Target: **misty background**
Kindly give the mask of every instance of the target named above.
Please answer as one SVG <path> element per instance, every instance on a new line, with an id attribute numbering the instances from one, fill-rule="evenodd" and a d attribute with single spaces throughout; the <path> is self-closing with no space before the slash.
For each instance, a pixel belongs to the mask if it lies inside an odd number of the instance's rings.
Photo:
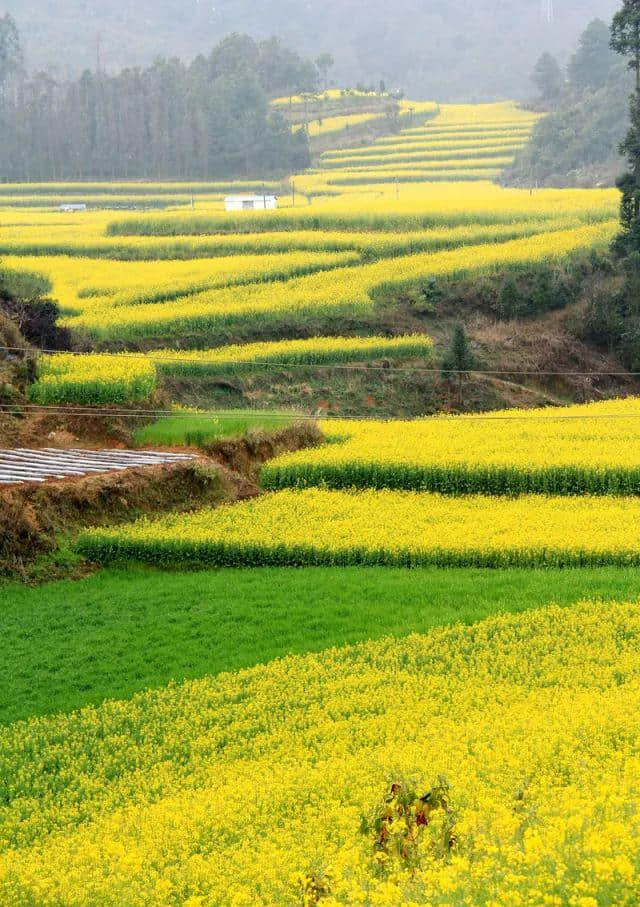
<path id="1" fill-rule="evenodd" d="M 337 61 L 330 77 L 337 86 L 384 81 L 390 89 L 401 88 L 414 98 L 453 101 L 491 100 L 504 97 L 523 98 L 531 95 L 530 72 L 541 53 L 548 50 L 565 63 L 587 23 L 596 16 L 608 21 L 620 4 L 615 0 L 553 0 L 553 20 L 548 21 L 548 0 L 398 0 L 393 4 L 380 0 L 202 0 L 5 0 L 2 8 L 13 15 L 23 38 L 28 71 L 46 69 L 59 77 L 74 77 L 86 68 L 96 69 L 97 61 L 109 72 L 132 66 L 148 65 L 158 56 L 188 59 L 209 51 L 213 45 L 231 32 L 243 32 L 262 39 L 275 34 L 300 54 L 312 57 L 328 51 Z"/>

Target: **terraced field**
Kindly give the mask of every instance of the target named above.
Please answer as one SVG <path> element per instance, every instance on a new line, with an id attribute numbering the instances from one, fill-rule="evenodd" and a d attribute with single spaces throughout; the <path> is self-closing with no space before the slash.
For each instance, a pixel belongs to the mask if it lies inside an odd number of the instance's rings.
<path id="1" fill-rule="evenodd" d="M 559 494 L 637 494 L 640 489 L 638 446 L 640 438 L 640 406 L 636 397 L 599 403 L 538 410 L 515 410 L 456 416 L 442 416 L 408 422 L 338 421 L 324 423 L 327 435 L 340 441 L 318 449 L 284 455 L 266 466 L 261 480 L 269 488 L 324 486 L 336 489 L 369 488 L 438 492 L 452 495 L 476 492 L 496 494 L 542 493 Z"/>
<path id="2" fill-rule="evenodd" d="M 405 182 L 491 180 L 513 160 L 514 153 L 525 144 L 532 127 L 539 117 L 516 109 L 511 104 L 469 106 L 443 105 L 434 119 L 421 126 L 407 129 L 395 138 L 381 137 L 369 146 L 326 152 L 322 155 L 314 189 L 323 178 L 326 190 L 341 186 L 393 182 Z"/>
<path id="3" fill-rule="evenodd" d="M 156 564 L 287 565 L 505 566 L 640 565 L 637 538 L 640 516 L 637 495 L 640 488 L 640 458 L 637 447 L 640 400 L 632 399 L 555 410 L 521 411 L 399 422 L 327 423 L 324 430 L 334 443 L 278 458 L 265 467 L 261 480 L 268 489 L 279 489 L 254 502 L 113 530 L 92 530 L 81 537 L 81 551 L 100 562 L 129 557 Z"/>
<path id="4" fill-rule="evenodd" d="M 219 907 L 298 905 L 635 905 L 638 901 L 640 761 L 639 731 L 640 397 L 591 404 L 397 420 L 319 420 L 327 443 L 274 458 L 261 472 L 262 494 L 221 506 L 83 529 L 64 556 L 97 571 L 83 579 L 30 588 L 2 585 L 0 709 L 0 903 L 26 907 Z M 191 206 L 174 186 L 136 189 L 177 203 L 175 208 L 132 215 L 99 210 L 110 190 L 92 186 L 96 208 L 71 215 L 44 209 L 54 187 L 6 187 L 0 219 L 0 251 L 6 266 L 44 274 L 77 350 L 41 356 L 30 401 L 45 406 L 143 403 L 175 381 L 190 386 L 203 378 L 226 385 L 252 373 L 368 369 L 385 391 L 386 372 L 438 368 L 432 337 L 404 331 L 398 298 L 408 307 L 458 278 L 518 277 L 533 267 L 595 259 L 616 231 L 617 192 L 606 190 L 504 190 L 489 181 L 524 141 L 536 117 L 511 105 L 437 106 L 401 104 L 398 132 L 323 154 L 315 171 L 295 176 L 296 198 L 282 198 L 278 211 L 226 214 L 209 185 Z M 211 441 L 218 428 L 209 414 L 179 409 L 169 419 L 140 429 L 141 444 Z M 296 413 L 260 413 L 268 429 L 291 425 Z M 234 414 L 244 428 L 252 413 Z M 305 99 L 280 99 L 294 109 Z"/>
<path id="5" fill-rule="evenodd" d="M 481 622 L 297 655 L 234 674 L 205 677 L 138 694 L 130 699 L 8 726 L 0 735 L 0 754 L 9 795 L 1 818 L 0 893 L 12 903 L 99 902 L 171 905 L 177 890 L 184 904 L 303 903 L 309 892 L 330 903 L 441 904 L 535 902 L 541 889 L 560 903 L 589 900 L 633 905 L 638 851 L 637 713 L 639 606 L 598 600 L 486 618 Z M 77 547 L 98 562 L 136 558 L 160 566 L 234 565 L 238 576 L 247 565 L 274 586 L 287 582 L 284 565 L 314 565 L 319 582 L 340 581 L 348 564 L 359 565 L 360 589 L 371 622 L 390 605 L 368 572 L 374 565 L 412 567 L 418 583 L 434 581 L 419 565 L 435 564 L 454 587 L 465 566 L 488 566 L 516 595 L 515 567 L 546 567 L 543 582 L 571 586 L 573 569 L 638 566 L 638 496 L 458 495 L 454 450 L 449 494 L 369 488 L 360 474 L 361 490 L 287 489 L 238 505 L 82 534 Z M 553 472 L 552 441 L 560 464 L 591 465 L 600 474 L 637 481 L 639 459 L 634 453 L 639 400 L 560 411 L 493 416 L 507 423 L 486 452 L 487 423 L 471 417 L 404 423 L 326 426 L 341 442 L 293 457 L 300 469 L 318 459 L 353 461 L 353 476 L 372 429 L 381 432 L 382 460 L 403 475 L 408 463 L 442 459 L 457 425 L 469 469 L 502 462 L 524 471 L 541 464 Z M 476 569 L 471 599 L 494 580 Z M 267 475 L 292 465 L 288 456 L 267 468 Z M 255 568 L 273 564 L 268 579 Z"/>
<path id="6" fill-rule="evenodd" d="M 380 337 L 379 299 L 431 281 L 519 268 L 605 247 L 615 230 L 616 193 L 608 190 L 544 190 L 533 193 L 501 189 L 488 181 L 524 142 L 537 117 L 509 103 L 473 106 L 401 102 L 402 130 L 365 145 L 323 153 L 319 169 L 296 177 L 297 207 L 290 196 L 282 196 L 278 211 L 231 214 L 221 211 L 221 195 L 239 186 L 206 184 L 114 184 L 5 186 L 0 213 L 0 253 L 7 268 L 44 274 L 61 309 L 61 323 L 84 349 L 94 347 L 101 356 L 112 349 L 146 352 L 150 348 L 199 350 L 203 360 L 229 361 L 241 340 L 252 343 L 338 338 L 346 318 L 351 325 L 349 337 Z M 76 376 L 92 372 L 91 358 L 73 365 L 43 362 L 41 382 L 32 391 L 34 400 L 86 400 L 139 401 L 146 389 L 156 388 L 153 365 L 140 360 L 118 361 L 116 376 L 96 395 L 95 382 L 83 391 Z M 121 215 L 99 209 L 105 197 L 117 204 L 142 198 L 161 199 L 173 206 L 160 214 Z M 55 191 L 59 201 L 72 200 L 80 189 L 91 208 L 85 212 L 57 212 L 43 208 Z M 389 353 L 364 338 L 360 349 L 365 361 Z M 40 194 L 42 207 L 27 211 L 20 205 Z M 95 375 L 108 366 L 105 358 L 95 358 Z M 325 103 L 339 107 L 345 98 L 329 95 Z M 306 103 L 294 98 L 287 109 L 293 111 Z M 195 209 L 184 205 L 187 194 L 195 199 Z M 280 347 L 275 344 L 271 359 L 276 362 Z M 366 95 L 356 103 L 373 103 Z"/>

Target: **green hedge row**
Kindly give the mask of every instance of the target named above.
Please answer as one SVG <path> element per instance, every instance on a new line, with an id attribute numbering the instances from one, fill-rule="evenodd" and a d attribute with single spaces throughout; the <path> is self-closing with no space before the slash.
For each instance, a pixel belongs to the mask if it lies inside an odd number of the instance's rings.
<path id="1" fill-rule="evenodd" d="M 587 494 L 620 496 L 640 494 L 640 467 L 631 469 L 621 467 L 593 468 L 564 466 L 539 469 L 495 466 L 413 466 L 352 463 L 341 465 L 328 464 L 291 466 L 266 465 L 261 472 L 261 485 L 268 490 L 279 490 L 287 488 L 308 488 L 320 486 L 335 490 L 366 489 L 384 489 L 439 493 L 453 496 L 478 493 L 496 495 L 546 494 L 566 496 Z"/>
<path id="2" fill-rule="evenodd" d="M 243 546 L 214 542 L 190 542 L 186 540 L 164 540 L 160 542 L 148 542 L 132 540 L 107 530 L 82 534 L 75 545 L 78 553 L 97 563 L 106 564 L 122 561 L 133 560 L 164 567 L 197 568 L 207 567 L 314 566 L 380 566 L 413 568 L 426 566 L 502 568 L 507 567 L 545 567 L 566 568 L 612 566 L 640 566 L 640 551 L 598 552 L 580 550 L 566 551 L 547 549 L 516 549 L 500 551 L 473 550 L 462 552 L 448 550 L 414 551 L 373 550 L 356 547 L 346 550 L 336 551 L 297 546 Z"/>

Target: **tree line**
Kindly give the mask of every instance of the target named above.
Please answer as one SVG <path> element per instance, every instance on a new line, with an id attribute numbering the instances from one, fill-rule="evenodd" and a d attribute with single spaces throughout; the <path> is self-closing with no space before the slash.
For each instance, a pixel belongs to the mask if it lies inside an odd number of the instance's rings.
<path id="1" fill-rule="evenodd" d="M 578 47 L 564 71 L 554 56 L 548 52 L 543 53 L 539 59 L 532 74 L 532 80 L 537 89 L 539 99 L 542 103 L 554 107 L 565 94 L 579 94 L 586 91 L 596 91 L 605 85 L 617 61 L 615 52 L 610 45 L 611 34 L 609 26 L 602 19 L 595 19 L 589 24 L 580 37 Z"/>
<path id="2" fill-rule="evenodd" d="M 618 149 L 625 130 L 629 92 L 632 86 L 624 64 L 610 46 L 611 29 L 604 21 L 597 19 L 591 22 L 580 37 L 579 44 L 565 69 L 549 52 L 541 56 L 532 75 L 536 91 L 535 105 L 548 113 L 537 124 L 530 143 L 519 153 L 503 177 L 506 182 L 529 185 L 578 185 L 613 184 L 622 166 Z"/>
<path id="3" fill-rule="evenodd" d="M 326 79 L 327 55 L 319 59 L 320 67 L 283 46 L 277 38 L 260 41 L 236 33 L 220 42 L 208 56 L 200 55 L 188 65 L 177 59 L 158 59 L 148 68 L 128 68 L 116 74 L 87 70 L 76 80 L 60 82 L 44 71 L 29 77 L 24 71 L 20 39 L 14 22 L 8 15 L 0 20 L 0 179 L 7 181 L 147 179 L 230 179 L 284 174 L 305 168 L 309 163 L 308 137 L 303 129 L 293 134 L 282 116 L 268 104 L 271 97 L 316 90 L 321 74 Z"/>

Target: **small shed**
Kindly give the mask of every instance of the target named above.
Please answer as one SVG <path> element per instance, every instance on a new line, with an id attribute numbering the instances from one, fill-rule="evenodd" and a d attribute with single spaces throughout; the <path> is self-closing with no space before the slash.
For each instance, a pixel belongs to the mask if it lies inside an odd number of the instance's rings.
<path id="1" fill-rule="evenodd" d="M 227 211 L 254 210 L 272 210 L 277 208 L 277 197 L 272 194 L 260 194 L 258 195 L 233 195 L 225 197 L 224 202 L 226 212 Z"/>
<path id="2" fill-rule="evenodd" d="M 59 211 L 63 212 L 67 212 L 87 211 L 87 205 L 83 203 L 64 203 L 59 205 Z"/>

